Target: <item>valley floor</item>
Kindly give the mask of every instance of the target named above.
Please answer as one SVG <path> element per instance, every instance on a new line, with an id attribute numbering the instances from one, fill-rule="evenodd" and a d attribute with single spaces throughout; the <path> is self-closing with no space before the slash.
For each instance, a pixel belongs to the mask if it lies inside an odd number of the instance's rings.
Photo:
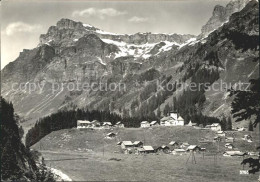
<path id="1" fill-rule="evenodd" d="M 187 161 L 189 154 L 179 156 L 168 154 L 131 155 L 116 153 L 103 153 L 83 152 L 70 152 L 40 151 L 43 155 L 46 161 L 47 166 L 50 166 L 59 169 L 69 176 L 74 181 L 170 181 L 179 181 L 188 182 L 192 181 L 207 182 L 227 182 L 231 181 L 242 182 L 248 182 L 257 181 L 259 175 L 240 175 L 238 170 L 242 170 L 242 166 L 240 164 L 243 159 L 242 157 L 225 157 L 219 156 L 218 160 L 214 160 L 214 156 L 205 156 L 203 160 L 202 154 L 195 154 L 196 164 L 192 163 L 191 159 Z M 111 160 L 111 158 L 122 159 L 119 161 Z"/>
<path id="2" fill-rule="evenodd" d="M 60 170 L 67 175 L 74 181 L 170 181 L 178 181 L 189 182 L 193 181 L 206 182 L 227 182 L 231 181 L 242 182 L 257 181 L 259 174 L 249 175 L 241 175 L 239 174 L 243 167 L 241 164 L 243 157 L 223 157 L 222 154 L 225 149 L 225 141 L 221 141 L 219 147 L 220 153 L 217 159 L 214 155 L 217 149 L 217 143 L 209 143 L 201 146 L 207 148 L 203 159 L 203 153 L 195 153 L 196 164 L 192 163 L 191 158 L 188 161 L 189 153 L 181 155 L 166 154 L 162 153 L 140 155 L 134 154 L 123 154 L 120 146 L 116 145 L 117 142 L 127 140 L 134 141 L 138 140 L 145 141 L 145 145 L 166 145 L 173 140 L 180 142 L 187 142 L 190 144 L 202 145 L 198 141 L 202 139 L 213 139 L 216 133 L 209 130 L 205 130 L 195 129 L 191 127 L 157 127 L 152 129 L 134 128 L 115 128 L 107 130 L 88 130 L 66 129 L 53 132 L 45 137 L 39 142 L 32 147 L 40 151 L 45 159 L 47 166 Z M 241 139 L 245 134 L 250 134 L 247 132 L 237 132 L 233 134 L 236 138 L 234 144 L 238 150 L 245 151 L 254 151 L 259 140 L 257 135 L 253 135 L 253 143 L 249 143 Z M 107 139 L 103 136 L 112 131 L 118 135 L 112 139 Z M 246 165 L 245 170 L 250 169 Z"/>

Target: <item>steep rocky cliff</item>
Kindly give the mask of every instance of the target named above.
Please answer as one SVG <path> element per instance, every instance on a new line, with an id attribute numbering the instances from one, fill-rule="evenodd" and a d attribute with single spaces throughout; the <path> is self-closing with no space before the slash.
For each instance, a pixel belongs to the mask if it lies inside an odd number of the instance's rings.
<path id="1" fill-rule="evenodd" d="M 250 0 L 231 0 L 225 7 L 218 5 L 214 8 L 212 16 L 208 21 L 202 28 L 201 30 L 201 34 L 197 37 L 202 38 L 206 36 L 216 29 L 221 26 L 228 21 L 229 21 L 229 17 L 234 13 L 242 10 Z"/>

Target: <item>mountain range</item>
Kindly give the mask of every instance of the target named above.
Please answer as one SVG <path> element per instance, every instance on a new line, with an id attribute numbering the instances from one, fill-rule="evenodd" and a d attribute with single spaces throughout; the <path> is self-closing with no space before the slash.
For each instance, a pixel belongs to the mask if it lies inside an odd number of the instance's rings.
<path id="1" fill-rule="evenodd" d="M 259 41 L 259 3 L 255 0 L 232 0 L 226 7 L 216 6 L 210 19 L 202 28 L 201 34 L 197 36 L 193 35 L 142 33 L 138 33 L 130 35 L 106 32 L 91 25 L 67 19 L 61 19 L 55 26 L 51 26 L 46 34 L 40 35 L 40 41 L 36 48 L 22 51 L 17 59 L 6 66 L 2 71 L 2 96 L 13 103 L 14 109 L 24 120 L 23 126 L 28 127 L 39 118 L 64 109 L 86 108 L 100 110 L 108 110 L 126 116 L 138 116 L 156 114 L 164 112 L 165 108 L 175 109 L 187 120 L 191 119 L 194 114 L 199 113 L 220 118 L 230 116 L 232 97 L 229 97 L 228 86 L 220 90 L 222 81 L 233 86 L 240 81 L 247 82 L 251 79 L 259 77 Z M 126 90 L 107 91 L 103 89 L 95 90 L 80 90 L 56 89 L 61 85 L 66 88 L 73 83 L 117 83 L 126 85 Z M 187 86 L 190 82 L 215 84 L 215 91 L 204 88 L 200 91 L 179 91 L 180 83 Z M 12 89 L 14 82 L 16 87 L 22 83 L 26 86 L 34 83 L 43 87 L 34 91 Z M 173 90 L 164 90 L 168 85 L 172 85 Z M 53 85 L 55 85 L 55 91 L 53 94 Z"/>

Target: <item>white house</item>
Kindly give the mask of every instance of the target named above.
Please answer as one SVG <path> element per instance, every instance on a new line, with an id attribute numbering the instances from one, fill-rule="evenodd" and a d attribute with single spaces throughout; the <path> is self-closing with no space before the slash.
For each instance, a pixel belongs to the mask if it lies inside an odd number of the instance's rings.
<path id="1" fill-rule="evenodd" d="M 178 126 L 184 126 L 184 120 L 180 115 L 177 120 L 175 125 Z"/>
<path id="2" fill-rule="evenodd" d="M 184 120 L 181 116 L 177 117 L 178 115 L 179 114 L 172 112 L 174 113 L 170 113 L 170 116 L 163 117 L 160 121 L 160 124 L 163 126 L 184 126 Z"/>
<path id="3" fill-rule="evenodd" d="M 222 129 L 221 130 L 221 125 L 218 123 L 214 123 L 210 125 L 209 125 L 206 126 L 207 129 L 207 127 L 214 131 L 221 131 Z"/>
<path id="4" fill-rule="evenodd" d="M 92 125 L 90 121 L 84 120 L 77 120 L 77 129 L 84 128 L 88 128 L 92 127 Z"/>
<path id="5" fill-rule="evenodd" d="M 104 122 L 102 126 L 104 128 L 108 128 L 112 127 L 112 123 L 110 122 Z"/>
<path id="6" fill-rule="evenodd" d="M 177 120 L 178 118 L 178 113 L 174 112 L 171 112 L 170 115 L 174 120 Z"/>
<path id="7" fill-rule="evenodd" d="M 141 128 L 143 128 L 150 127 L 150 123 L 147 121 L 142 121 L 141 124 Z"/>

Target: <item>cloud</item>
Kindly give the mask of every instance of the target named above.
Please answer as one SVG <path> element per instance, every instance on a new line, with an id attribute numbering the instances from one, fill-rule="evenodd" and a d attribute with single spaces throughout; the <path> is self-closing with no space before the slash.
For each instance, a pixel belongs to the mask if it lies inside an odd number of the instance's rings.
<path id="1" fill-rule="evenodd" d="M 134 16 L 135 17 L 133 17 L 128 20 L 129 22 L 140 23 L 147 22 L 148 20 L 148 18 L 146 18 Z"/>
<path id="2" fill-rule="evenodd" d="M 85 9 L 80 11 L 74 11 L 72 14 L 73 17 L 85 17 L 96 16 L 100 18 L 100 19 L 104 19 L 107 16 L 113 17 L 123 15 L 128 13 L 125 11 L 119 11 L 115 9 L 111 8 L 98 9 L 94 8 L 87 8 L 89 9 Z"/>
<path id="3" fill-rule="evenodd" d="M 8 25 L 4 31 L 4 33 L 8 36 L 12 35 L 16 33 L 24 32 L 28 33 L 35 32 L 41 30 L 42 26 L 40 25 L 34 24 L 36 25 L 32 25 L 22 22 L 13 22 Z"/>

